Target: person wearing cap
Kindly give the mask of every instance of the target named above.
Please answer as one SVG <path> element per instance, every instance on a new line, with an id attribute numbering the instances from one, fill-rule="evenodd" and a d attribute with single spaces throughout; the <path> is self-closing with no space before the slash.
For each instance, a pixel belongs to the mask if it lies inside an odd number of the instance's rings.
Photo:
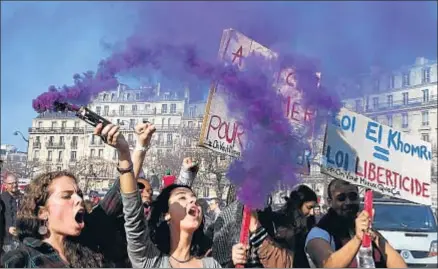
<path id="1" fill-rule="evenodd" d="M 5 252 L 7 252 L 15 248 L 16 244 L 14 238 L 16 235 L 16 229 L 15 225 L 18 206 L 19 191 L 18 188 L 18 181 L 16 175 L 11 173 L 7 173 L 4 177 L 4 181 L 3 183 L 6 187 L 5 191 L 1 195 L 1 200 L 2 206 L 4 213 L 4 220 L 5 224 L 3 229 L 5 229 L 4 234 L 4 243 L 3 248 Z"/>

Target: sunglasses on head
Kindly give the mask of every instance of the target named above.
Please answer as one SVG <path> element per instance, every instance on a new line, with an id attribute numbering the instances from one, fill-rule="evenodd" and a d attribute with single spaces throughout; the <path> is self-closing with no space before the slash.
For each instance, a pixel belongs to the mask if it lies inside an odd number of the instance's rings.
<path id="1" fill-rule="evenodd" d="M 337 195 L 336 199 L 340 202 L 344 202 L 347 198 L 351 201 L 356 201 L 359 197 L 358 193 L 354 192 L 349 192 L 351 193 L 342 193 L 338 195 Z"/>

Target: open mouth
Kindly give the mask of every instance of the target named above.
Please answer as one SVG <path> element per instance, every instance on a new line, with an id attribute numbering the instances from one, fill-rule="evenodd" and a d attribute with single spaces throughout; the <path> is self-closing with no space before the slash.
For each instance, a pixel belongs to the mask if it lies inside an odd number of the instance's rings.
<path id="1" fill-rule="evenodd" d="M 82 224 L 84 222 L 85 210 L 83 209 L 81 209 L 76 213 L 75 218 L 75 219 L 78 224 Z"/>
<path id="2" fill-rule="evenodd" d="M 189 209 L 188 214 L 194 217 L 197 217 L 199 214 L 199 209 L 195 206 L 193 206 Z"/>

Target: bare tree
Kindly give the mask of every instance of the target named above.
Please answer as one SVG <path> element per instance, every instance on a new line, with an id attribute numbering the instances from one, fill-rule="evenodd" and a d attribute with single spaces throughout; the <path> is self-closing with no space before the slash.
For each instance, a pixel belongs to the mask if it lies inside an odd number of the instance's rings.
<path id="1" fill-rule="evenodd" d="M 48 170 L 50 171 L 47 164 L 39 161 L 38 160 L 34 160 L 25 162 L 21 162 L 10 160 L 5 160 L 2 167 L 2 170 L 11 172 L 17 175 L 22 178 L 29 178 L 33 177 L 36 173 L 40 172 L 44 172 Z"/>
<path id="2" fill-rule="evenodd" d="M 91 181 L 100 180 L 110 180 L 115 178 L 115 172 L 116 164 L 115 162 L 111 162 L 102 158 L 98 157 L 88 157 L 78 160 L 70 165 L 69 169 L 79 178 L 77 179 L 83 180 L 83 185 L 82 190 L 83 188 L 84 193 L 87 193 L 89 189 Z"/>

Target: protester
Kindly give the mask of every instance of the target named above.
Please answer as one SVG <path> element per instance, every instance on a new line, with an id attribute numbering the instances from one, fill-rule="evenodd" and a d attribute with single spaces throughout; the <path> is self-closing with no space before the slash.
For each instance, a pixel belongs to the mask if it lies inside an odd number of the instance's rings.
<path id="1" fill-rule="evenodd" d="M 277 227 L 276 228 L 275 241 L 277 242 L 282 246 L 294 252 L 294 259 L 293 268 L 306 268 L 310 267 L 304 251 L 305 240 L 309 232 L 315 224 L 315 219 L 311 212 L 314 210 L 317 200 L 317 196 L 315 192 L 305 185 L 301 185 L 291 192 L 284 207 L 276 214 L 274 222 Z"/>
<path id="2" fill-rule="evenodd" d="M 4 236 L 3 251 L 7 252 L 14 249 L 19 245 L 15 238 L 17 234 L 16 231 L 16 218 L 19 201 L 20 193 L 18 189 L 18 180 L 16 175 L 11 173 L 6 173 L 3 183 L 6 187 L 5 191 L 1 195 L 1 200 L 2 206 L 4 213 L 4 217 L 5 225 L 1 227 L 4 231 Z"/>
<path id="3" fill-rule="evenodd" d="M 4 228 L 1 228 L 6 226 L 5 223 L 5 208 L 2 202 L 0 201 L 0 259 L 3 252 L 3 247 L 5 234 L 6 232 Z"/>
<path id="4" fill-rule="evenodd" d="M 221 210 L 219 206 L 220 200 L 217 198 L 213 198 L 210 203 L 210 210 L 212 215 L 211 215 L 214 220 L 216 220 L 219 215 L 219 214 L 221 211 Z"/>
<path id="5" fill-rule="evenodd" d="M 293 253 L 289 250 L 276 244 L 268 234 L 266 229 L 260 223 L 254 215 L 251 217 L 249 245 L 245 246 L 239 243 L 241 226 L 243 215 L 243 204 L 238 201 L 234 201 L 221 211 L 214 225 L 214 230 L 212 256 L 224 267 L 234 267 L 241 264 L 248 268 L 290 268 L 293 264 Z M 231 201 L 229 196 L 227 201 Z"/>
<path id="6" fill-rule="evenodd" d="M 309 263 L 314 267 L 335 268 L 358 267 L 358 252 L 360 248 L 364 234 L 369 234 L 372 238 L 373 259 L 376 267 L 379 268 L 385 267 L 390 268 L 407 268 L 406 264 L 398 252 L 384 239 L 382 235 L 370 229 L 370 217 L 366 211 L 359 212 L 359 196 L 357 186 L 351 184 L 345 181 L 335 179 L 329 183 L 328 190 L 328 201 L 330 208 L 327 213 L 319 222 L 316 227 L 311 230 L 306 239 L 305 251 L 309 256 Z"/>
<path id="7" fill-rule="evenodd" d="M 60 171 L 42 174 L 32 181 L 28 186 L 18 213 L 17 221 L 19 232 L 19 236 L 23 243 L 18 249 L 11 251 L 2 257 L 2 266 L 7 267 L 102 267 L 109 266 L 105 262 L 104 257 L 97 249 L 104 244 L 93 242 L 93 248 L 82 242 L 80 236 L 85 224 L 86 213 L 82 193 L 77 184 L 77 180 L 71 173 Z M 119 161 L 118 168 L 121 180 L 134 180 L 129 145 L 119 131 L 119 127 L 109 124 L 102 131 L 102 125 L 98 125 L 95 133 L 105 137 L 108 144 L 114 147 L 118 150 Z M 94 229 L 84 237 L 90 241 L 95 241 L 93 236 L 99 229 Z M 93 224 L 97 226 L 97 220 Z M 108 233 L 106 237 L 112 237 Z"/>
<path id="8" fill-rule="evenodd" d="M 143 205 L 146 218 L 149 218 L 151 208 L 150 208 L 152 201 L 153 193 L 152 188 L 149 182 L 144 178 L 138 178 L 137 181 L 138 187 Z"/>
<path id="9" fill-rule="evenodd" d="M 202 209 L 196 203 L 196 197 L 189 186 L 172 184 L 164 188 L 152 205 L 152 210 L 150 219 L 146 221 L 142 204 L 135 179 L 121 179 L 120 183 L 125 221 L 125 226 L 128 248 L 128 252 L 132 265 L 137 268 L 154 267 L 162 268 L 177 267 L 206 268 L 216 268 L 220 265 L 210 257 L 203 257 L 207 249 L 202 247 L 204 242 Z M 151 138 L 155 130 L 154 126 L 146 123 L 140 132 Z M 133 158 L 140 157 L 139 163 L 143 162 L 145 155 L 144 151 Z M 142 146 L 148 147 L 148 143 Z"/>

